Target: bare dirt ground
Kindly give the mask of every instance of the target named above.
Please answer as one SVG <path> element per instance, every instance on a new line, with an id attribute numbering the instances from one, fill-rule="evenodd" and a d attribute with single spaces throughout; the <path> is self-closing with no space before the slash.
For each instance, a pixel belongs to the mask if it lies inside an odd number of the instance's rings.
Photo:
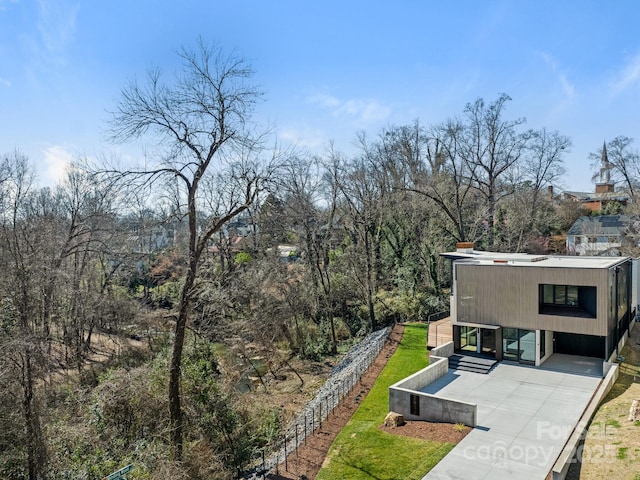
<path id="1" fill-rule="evenodd" d="M 331 445 L 336 436 L 347 423 L 375 382 L 378 376 L 397 347 L 402 337 L 405 327 L 397 324 L 393 329 L 383 349 L 363 376 L 359 384 L 348 395 L 314 434 L 309 436 L 304 444 L 288 456 L 287 462 L 279 465 L 276 472 L 270 474 L 265 477 L 272 480 L 295 479 L 315 479 Z M 380 428 L 390 433 L 412 437 L 454 443 L 458 442 L 468 433 L 469 429 L 454 429 L 451 424 L 443 424 L 424 422 L 407 422 L 404 426 L 395 428 L 381 426 Z"/>

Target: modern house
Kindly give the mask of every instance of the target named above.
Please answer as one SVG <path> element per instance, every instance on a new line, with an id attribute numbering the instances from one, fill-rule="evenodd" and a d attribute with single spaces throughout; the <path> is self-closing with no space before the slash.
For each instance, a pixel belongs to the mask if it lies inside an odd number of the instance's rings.
<path id="1" fill-rule="evenodd" d="M 566 240 L 566 250 L 568 254 L 587 255 L 619 255 L 620 248 L 626 239 L 625 237 L 626 229 L 638 219 L 628 215 L 602 215 L 600 216 L 582 216 L 577 219 L 567 233 Z"/>
<path id="2" fill-rule="evenodd" d="M 454 346 L 455 352 L 488 356 L 500 361 L 505 360 L 539 366 L 554 353 L 560 353 L 594 357 L 606 360 L 616 355 L 635 313 L 634 303 L 637 299 L 632 297 L 632 261 L 627 257 L 597 257 L 551 256 L 475 251 L 472 243 L 458 243 L 456 251 L 440 254 L 452 260 L 451 306 Z"/>

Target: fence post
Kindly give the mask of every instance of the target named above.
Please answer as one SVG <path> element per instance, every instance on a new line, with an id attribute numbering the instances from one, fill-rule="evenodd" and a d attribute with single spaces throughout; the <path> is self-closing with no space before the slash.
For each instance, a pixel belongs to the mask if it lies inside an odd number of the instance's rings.
<path id="1" fill-rule="evenodd" d="M 284 440 L 284 447 L 285 465 L 285 471 L 289 472 L 288 471 L 288 465 L 287 446 L 287 440 L 286 433 L 285 431 Z"/>

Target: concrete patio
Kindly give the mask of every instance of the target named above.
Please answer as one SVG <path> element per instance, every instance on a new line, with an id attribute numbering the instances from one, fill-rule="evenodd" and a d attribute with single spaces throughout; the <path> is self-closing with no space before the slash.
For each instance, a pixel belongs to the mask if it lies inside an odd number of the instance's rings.
<path id="1" fill-rule="evenodd" d="M 602 379 L 602 361 L 597 359 L 566 355 L 554 355 L 540 367 L 532 367 L 515 364 L 500 363 L 487 375 L 461 371 L 449 370 L 447 374 L 419 391 L 440 397 L 477 403 L 477 426 L 440 462 L 422 480 L 450 480 L 513 479 L 544 480 Z"/>

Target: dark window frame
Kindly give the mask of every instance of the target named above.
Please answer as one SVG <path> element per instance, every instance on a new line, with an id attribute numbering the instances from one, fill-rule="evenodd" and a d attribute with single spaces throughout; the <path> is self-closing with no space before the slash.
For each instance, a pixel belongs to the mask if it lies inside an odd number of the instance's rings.
<path id="1" fill-rule="evenodd" d="M 570 285 L 548 284 L 539 284 L 539 314 L 564 316 L 590 318 L 597 318 L 597 287 L 593 286 Z"/>
<path id="2" fill-rule="evenodd" d="M 578 302 L 579 286 L 573 285 L 541 284 L 543 292 L 541 299 L 543 305 L 553 306 L 574 307 L 578 307 Z M 546 287 L 551 287 L 551 301 L 546 300 L 548 292 Z M 574 303 L 571 299 L 575 298 Z"/>

